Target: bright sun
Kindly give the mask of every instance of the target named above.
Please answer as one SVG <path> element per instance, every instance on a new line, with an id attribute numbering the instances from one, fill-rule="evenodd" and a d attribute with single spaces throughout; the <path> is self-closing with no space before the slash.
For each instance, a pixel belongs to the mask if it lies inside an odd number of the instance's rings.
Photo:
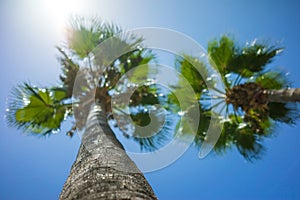
<path id="1" fill-rule="evenodd" d="M 84 0 L 44 0 L 43 3 L 43 8 L 42 10 L 46 12 L 44 13 L 46 17 L 50 19 L 55 25 L 55 26 L 58 30 L 61 34 L 64 30 L 64 28 L 68 22 L 69 18 L 73 15 L 78 15 L 82 9 L 83 1 Z"/>

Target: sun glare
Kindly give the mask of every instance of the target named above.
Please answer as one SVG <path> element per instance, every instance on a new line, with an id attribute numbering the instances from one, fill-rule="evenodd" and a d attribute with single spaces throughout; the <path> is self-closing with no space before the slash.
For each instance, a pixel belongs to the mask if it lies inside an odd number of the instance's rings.
<path id="1" fill-rule="evenodd" d="M 81 0 L 44 0 L 43 3 L 43 8 L 42 10 L 46 12 L 44 13 L 49 20 L 55 25 L 55 30 L 56 28 L 59 33 L 59 34 L 63 34 L 65 29 L 66 24 L 67 24 L 69 19 L 71 16 L 80 14 L 81 9 L 83 4 Z"/>

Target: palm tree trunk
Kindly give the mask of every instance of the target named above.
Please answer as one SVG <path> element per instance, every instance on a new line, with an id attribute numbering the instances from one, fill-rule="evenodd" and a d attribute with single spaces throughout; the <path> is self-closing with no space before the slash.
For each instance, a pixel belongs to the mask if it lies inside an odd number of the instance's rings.
<path id="1" fill-rule="evenodd" d="M 60 200 L 87 199 L 89 200 L 94 199 L 139 199 L 157 199 L 150 185 L 134 163 L 127 155 L 122 145 L 117 139 L 108 124 L 105 114 L 101 109 L 100 106 L 94 105 L 91 110 L 87 121 L 87 127 L 83 136 L 81 145 L 76 160 L 72 166 L 70 174 L 64 186 L 59 198 Z"/>
<path id="2" fill-rule="evenodd" d="M 269 102 L 282 102 L 280 103 L 289 102 L 300 102 L 300 88 L 296 88 L 294 89 L 287 89 L 273 90 L 267 91 L 268 97 Z"/>

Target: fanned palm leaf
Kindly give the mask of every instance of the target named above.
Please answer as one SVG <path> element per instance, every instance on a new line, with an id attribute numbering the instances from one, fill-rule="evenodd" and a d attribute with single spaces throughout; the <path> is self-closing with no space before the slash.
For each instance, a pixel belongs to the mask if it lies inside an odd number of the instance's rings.
<path id="1" fill-rule="evenodd" d="M 76 76 L 79 69 L 79 65 L 74 62 L 71 57 L 70 58 L 62 47 L 56 47 L 60 54 L 58 58 L 59 61 L 62 66 L 62 75 L 60 75 L 60 80 L 62 81 L 64 89 L 65 87 L 66 89 L 68 98 L 69 97 L 71 97 L 73 92 L 73 88 Z"/>
<path id="2" fill-rule="evenodd" d="M 186 54 L 177 57 L 175 63 L 175 68 L 186 78 L 187 78 L 195 93 L 197 94 L 198 98 L 200 97 L 204 89 L 208 88 L 207 87 L 205 83 L 205 80 L 209 77 L 209 73 L 206 65 L 197 58 L 195 57 L 190 56 Z M 179 82 L 181 81 L 180 79 Z"/>
<path id="3" fill-rule="evenodd" d="M 270 47 L 264 44 L 259 44 L 255 42 L 252 42 L 251 45 L 247 46 L 243 48 L 235 54 L 231 61 L 228 64 L 228 71 L 233 72 L 240 74 L 245 77 L 250 77 L 253 73 L 258 72 L 260 72 L 264 70 L 267 64 L 269 64 L 276 55 L 282 51 L 282 48 Z"/>
<path id="4" fill-rule="evenodd" d="M 172 135 L 172 121 L 170 117 L 167 113 L 162 112 L 164 113 L 157 111 L 159 112 L 152 112 L 151 115 L 151 119 L 148 112 L 139 112 L 131 115 L 133 122 L 142 127 L 145 127 L 151 123 L 154 125 L 151 127 L 147 127 L 142 133 L 141 130 L 143 130 L 139 128 L 134 130 L 132 137 L 134 141 L 138 142 L 142 151 L 154 151 L 164 146 L 169 142 L 170 142 L 173 136 Z M 161 116 L 164 114 L 168 116 Z"/>
<path id="5" fill-rule="evenodd" d="M 175 68 L 180 72 L 180 76 L 177 84 L 170 87 L 175 89 L 168 95 L 168 103 L 171 104 L 167 107 L 175 113 L 180 111 L 185 108 L 189 108 L 192 104 L 200 99 L 202 94 L 207 87 L 205 80 L 210 76 L 209 72 L 206 65 L 197 58 L 190 56 L 186 54 L 182 54 L 181 56 L 177 56 L 175 62 Z M 191 86 L 195 95 L 195 96 L 191 94 L 187 95 L 187 89 Z M 178 100 L 181 99 L 181 102 Z"/>
<path id="6" fill-rule="evenodd" d="M 268 89 L 280 89 L 285 88 L 290 86 L 291 84 L 288 80 L 286 74 L 282 73 L 284 72 L 274 71 L 267 71 L 259 74 L 255 77 L 255 82 L 261 85 L 263 88 Z"/>
<path id="7" fill-rule="evenodd" d="M 214 40 L 208 43 L 208 53 L 211 59 L 211 64 L 222 74 L 220 75 L 224 75 L 229 72 L 228 69 L 228 65 L 231 61 L 235 55 L 236 51 L 236 48 L 234 43 L 232 39 L 225 35 L 221 37 L 219 41 L 218 40 Z"/>
<path id="8" fill-rule="evenodd" d="M 160 102 L 159 100 L 157 88 L 152 86 L 153 87 L 144 85 L 136 89 L 132 95 L 131 98 L 129 106 L 133 107 L 140 106 L 138 105 L 143 106 L 159 104 Z"/>
<path id="9" fill-rule="evenodd" d="M 34 87 L 24 82 L 24 84 L 17 86 L 12 93 L 11 102 L 8 109 L 7 119 L 8 119 L 10 125 L 15 127 L 20 128 L 27 132 L 30 132 L 44 135 L 49 133 L 52 131 L 58 131 L 62 122 L 65 118 L 68 113 L 68 108 L 61 101 L 66 98 L 66 93 L 63 89 L 59 88 L 45 89 Z"/>
<path id="10" fill-rule="evenodd" d="M 144 65 L 149 63 L 150 62 L 154 59 L 155 59 L 155 56 L 150 50 L 146 49 L 142 49 L 140 46 L 140 48 L 133 51 L 125 54 L 118 58 L 121 64 L 121 71 L 122 73 L 126 73 L 130 70 L 138 66 Z"/>
<path id="11" fill-rule="evenodd" d="M 289 124 L 296 124 L 297 120 L 299 120 L 300 118 L 299 109 L 295 103 L 281 103 L 273 102 L 275 103 L 270 103 L 268 104 L 269 110 L 269 115 L 274 121 Z"/>
<path id="12" fill-rule="evenodd" d="M 279 54 L 282 50 L 282 48 L 278 48 L 273 46 L 269 46 L 265 44 L 254 42 L 249 43 L 250 45 L 241 48 L 235 44 L 234 40 L 230 37 L 225 35 L 218 40 L 211 41 L 208 45 L 208 52 L 210 56 L 212 65 L 213 66 L 218 69 L 222 76 L 224 76 L 229 73 L 235 73 L 240 75 L 244 77 L 250 77 L 256 72 L 260 72 L 264 70 L 267 64 L 269 64 L 275 56 Z"/>
<path id="13" fill-rule="evenodd" d="M 261 158 L 261 156 L 265 150 L 262 144 L 263 138 L 262 133 L 253 131 L 252 122 L 244 122 L 243 118 L 231 115 L 228 119 L 224 124 L 222 132 L 219 139 L 214 148 L 217 153 L 222 153 L 231 148 L 235 146 L 244 158 L 250 161 Z M 263 126 L 267 126 L 260 129 L 265 132 L 265 134 L 271 133 L 271 127 L 263 123 L 271 125 L 268 123 L 268 119 L 267 119 L 259 125 Z"/>
<path id="14" fill-rule="evenodd" d="M 80 17 L 76 17 L 71 19 L 70 26 L 68 33 L 68 45 L 75 53 L 81 59 L 89 55 L 96 47 L 98 45 L 103 41 L 113 36 L 121 31 L 120 28 L 112 24 L 106 23 L 101 22 L 101 20 L 97 18 L 88 19 Z"/>

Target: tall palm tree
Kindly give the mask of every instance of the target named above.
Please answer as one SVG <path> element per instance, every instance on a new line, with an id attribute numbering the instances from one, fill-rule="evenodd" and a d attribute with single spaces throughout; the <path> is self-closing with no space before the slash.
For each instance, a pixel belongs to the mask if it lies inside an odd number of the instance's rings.
<path id="1" fill-rule="evenodd" d="M 195 138 L 195 144 L 200 146 L 207 142 L 209 136 L 206 135 L 211 118 L 219 118 L 219 123 L 223 126 L 218 140 L 214 145 L 215 152 L 223 152 L 235 145 L 240 153 L 248 160 L 259 159 L 264 151 L 262 142 L 264 137 L 269 136 L 274 130 L 275 125 L 279 122 L 289 124 L 295 124 L 300 115 L 296 102 L 300 102 L 300 88 L 292 89 L 285 74 L 272 68 L 270 65 L 274 57 L 280 53 L 282 49 L 255 41 L 247 44 L 243 47 L 239 47 L 230 36 L 223 35 L 220 39 L 209 42 L 208 47 L 208 53 L 210 60 L 210 65 L 217 71 L 210 71 L 208 66 L 187 55 L 177 58 L 177 67 L 192 86 L 199 96 L 199 108 L 201 112 L 199 126 L 197 134 Z M 226 88 L 220 87 L 214 80 L 215 72 L 220 74 L 222 83 Z M 207 71 L 207 75 L 198 74 L 197 67 Z M 193 107 L 184 113 L 192 119 Z M 172 103 L 176 103 L 172 94 L 170 99 Z M 184 132 L 190 132 L 186 124 Z"/>
<path id="2" fill-rule="evenodd" d="M 117 91 L 113 88 L 122 75 L 138 65 L 146 65 L 154 59 L 154 55 L 149 51 L 142 48 L 142 39 L 132 34 L 122 34 L 120 28 L 112 24 L 104 23 L 97 19 L 88 20 L 76 18 L 71 24 L 68 34 L 68 39 L 65 45 L 57 47 L 59 54 L 58 58 L 62 66 L 61 85 L 47 88 L 34 86 L 29 83 L 20 84 L 13 91 L 8 111 L 7 119 L 10 124 L 27 132 L 37 135 L 47 135 L 59 130 L 62 122 L 69 117 L 76 116 L 76 122 L 66 135 L 73 136 L 75 130 L 83 132 L 82 141 L 76 160 L 72 166 L 70 174 L 60 194 L 60 199 L 157 199 L 151 187 L 143 175 L 134 163 L 127 155 L 123 146 L 117 139 L 109 124 L 109 120 L 113 120 L 111 106 L 111 95 Z M 159 98 L 156 89 L 147 84 L 136 89 L 131 98 L 131 107 L 144 108 L 159 103 Z M 159 134 L 152 137 L 144 138 L 123 131 L 124 136 L 134 138 L 143 148 L 155 148 L 155 138 L 160 137 Z M 136 109 L 132 117 L 136 124 L 147 124 L 148 116 L 142 109 Z M 105 52 L 95 52 L 96 46 L 107 40 L 110 41 Z M 111 56 L 118 50 L 126 49 L 126 53 L 115 58 Z M 79 88 L 74 88 L 74 84 L 80 79 Z"/>

